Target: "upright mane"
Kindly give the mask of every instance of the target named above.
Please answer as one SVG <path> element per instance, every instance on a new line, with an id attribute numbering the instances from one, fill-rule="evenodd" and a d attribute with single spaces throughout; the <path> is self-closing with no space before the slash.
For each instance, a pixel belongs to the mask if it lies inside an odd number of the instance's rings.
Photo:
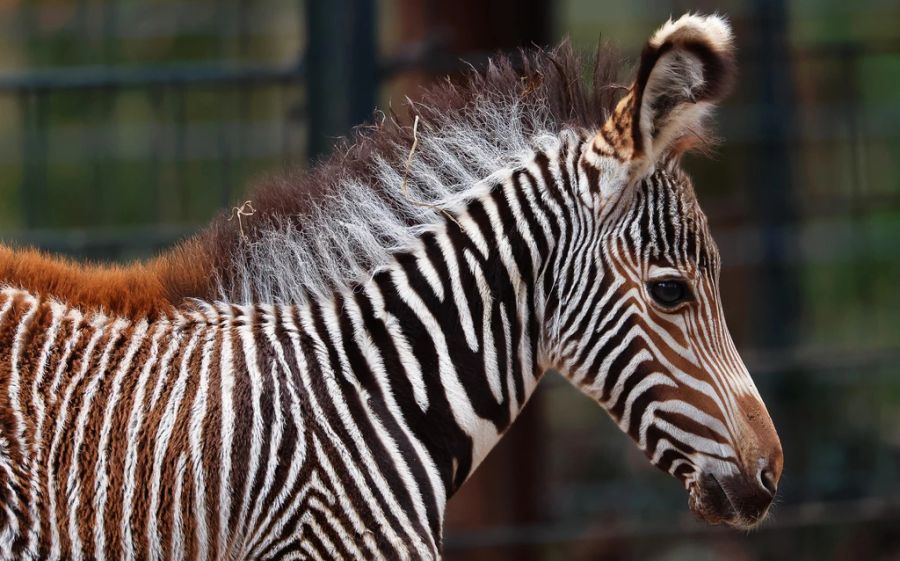
<path id="1" fill-rule="evenodd" d="M 237 302 L 300 302 L 329 292 L 336 284 L 351 282 L 385 263 L 393 250 L 409 246 L 422 229 L 439 221 L 441 209 L 467 199 L 489 175 L 518 164 L 538 147 L 551 147 L 566 128 L 587 134 L 605 121 L 626 88 L 615 81 L 622 61 L 609 46 L 597 48 L 591 67 L 566 42 L 552 50 L 532 50 L 495 58 L 482 70 L 470 69 L 460 80 L 447 80 L 424 91 L 417 101 L 406 100 L 404 114 L 376 112 L 374 123 L 360 127 L 310 170 L 297 170 L 265 178 L 250 192 L 255 214 L 231 221 L 224 211 L 203 231 L 152 261 L 122 268 L 81 265 L 34 253 L 29 254 L 27 272 L 4 261 L 19 259 L 21 252 L 0 251 L 0 283 L 59 298 L 67 303 L 124 315 L 156 315 L 191 298 Z M 67 281 L 46 282 L 47 275 Z M 593 80 L 583 79 L 587 70 Z"/>
<path id="2" fill-rule="evenodd" d="M 621 61 L 609 47 L 600 47 L 593 58 L 591 85 L 583 79 L 586 66 L 567 41 L 554 50 L 520 51 L 515 57 L 497 57 L 482 71 L 471 69 L 459 83 L 448 79 L 426 91 L 417 101 L 406 101 L 407 116 L 377 112 L 375 124 L 360 127 L 327 158 L 308 171 L 272 177 L 259 184 L 250 198 L 257 213 L 237 224 L 221 215 L 199 239 L 211 257 L 216 276 L 215 297 L 231 301 L 273 301 L 296 302 L 330 291 L 335 284 L 351 281 L 384 264 L 392 249 L 407 247 L 422 228 L 438 222 L 440 210 L 465 199 L 480 182 L 492 174 L 523 162 L 537 147 L 555 143 L 561 130 L 593 131 L 605 121 L 624 89 L 614 82 Z"/>

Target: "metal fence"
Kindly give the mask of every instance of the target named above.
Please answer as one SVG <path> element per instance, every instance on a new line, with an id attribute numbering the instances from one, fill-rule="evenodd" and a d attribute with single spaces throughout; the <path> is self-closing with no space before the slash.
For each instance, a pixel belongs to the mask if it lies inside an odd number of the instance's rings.
<path id="1" fill-rule="evenodd" d="M 305 25 L 306 46 L 298 46 L 293 60 L 285 64 L 260 64 L 252 61 L 186 62 L 159 64 L 53 67 L 0 74 L 0 99 L 13 100 L 21 119 L 19 145 L 11 141 L 0 154 L 10 168 L 19 162 L 18 199 L 20 221 L 15 231 L 5 231 L 6 237 L 64 252 L 108 258 L 153 251 L 188 233 L 209 209 L 230 204 L 243 188 L 248 173 L 239 167 L 248 160 L 275 163 L 299 162 L 326 152 L 332 138 L 346 133 L 353 125 L 367 119 L 374 106 L 379 70 L 376 59 L 374 4 L 372 0 L 296 3 L 294 16 Z M 89 210 L 80 209 L 83 222 L 61 231 L 45 217 L 55 194 L 48 159 L 52 153 L 64 165 L 78 165 L 83 158 L 95 164 L 79 168 L 93 175 L 78 186 L 89 201 Z M 115 184 L 117 160 L 145 159 L 140 173 L 125 174 L 124 180 L 136 183 L 148 204 L 130 224 L 104 225 L 104 209 L 124 186 Z M 104 58 L 108 59 L 124 36 L 115 23 L 116 3 L 105 3 L 102 11 Z M 200 182 L 204 197 L 200 213 L 191 212 L 189 200 L 191 164 L 203 162 L 215 178 Z M 188 106 L 205 93 L 208 99 L 231 104 L 203 123 L 188 122 Z M 116 107 L 122 100 L 145 105 L 149 114 L 143 123 L 115 125 Z M 34 36 L 37 5 L 25 2 L 19 19 Z M 279 105 L 261 120 L 255 107 L 260 92 Z M 146 143 L 117 143 L 123 138 L 147 136 Z M 79 2 L 78 12 L 87 11 L 87 3 Z M 190 5 L 174 6 L 174 11 L 185 10 Z M 73 102 L 82 104 L 77 110 L 69 107 Z M 76 38 L 87 38 L 83 28 Z"/>

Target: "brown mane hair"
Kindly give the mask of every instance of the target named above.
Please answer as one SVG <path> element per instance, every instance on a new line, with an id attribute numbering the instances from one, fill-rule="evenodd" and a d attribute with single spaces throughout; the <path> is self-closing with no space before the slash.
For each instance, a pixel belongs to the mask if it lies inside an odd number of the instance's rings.
<path id="1" fill-rule="evenodd" d="M 35 294 L 54 298 L 83 310 L 135 318 L 140 317 L 155 318 L 169 313 L 176 304 L 189 295 L 208 292 L 209 279 L 202 276 L 209 265 L 205 252 L 194 242 L 187 241 L 177 248 L 154 260 L 124 266 L 83 263 L 60 256 L 50 255 L 34 249 L 13 249 L 0 245 L 0 285 L 23 289 Z"/>
<path id="2" fill-rule="evenodd" d="M 607 46 L 598 47 L 591 69 L 592 84 L 584 83 L 585 65 L 567 41 L 553 50 L 520 51 L 517 55 L 496 57 L 482 70 L 471 69 L 459 80 L 448 79 L 424 91 L 417 101 L 406 103 L 406 115 L 378 114 L 374 124 L 360 126 L 329 155 L 307 171 L 296 170 L 264 179 L 253 188 L 251 198 L 257 214 L 243 220 L 242 229 L 222 212 L 207 228 L 154 260 L 125 266 L 96 266 L 51 256 L 32 250 L 11 250 L 0 246 L 0 283 L 59 299 L 70 305 L 129 317 L 161 315 L 190 297 L 206 300 L 235 297 L 227 292 L 239 273 L 234 262 L 276 223 L 290 222 L 296 232 L 303 232 L 310 215 L 327 211 L 327 202 L 350 181 L 368 186 L 382 198 L 385 190 L 397 187 L 383 184 L 373 171 L 379 160 L 392 162 L 399 168 L 414 139 L 412 122 L 415 115 L 424 123 L 436 123 L 438 133 L 442 123 L 469 123 L 473 108 L 485 103 L 521 105 L 519 125 L 526 134 L 551 124 L 556 133 L 566 128 L 592 132 L 604 122 L 625 89 L 614 81 L 621 66 L 619 56 Z M 536 122 L 536 114 L 545 122 Z"/>

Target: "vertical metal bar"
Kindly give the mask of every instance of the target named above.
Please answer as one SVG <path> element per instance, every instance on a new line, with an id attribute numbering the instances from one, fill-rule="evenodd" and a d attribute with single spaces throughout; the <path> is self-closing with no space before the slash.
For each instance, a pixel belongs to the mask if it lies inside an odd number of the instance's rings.
<path id="1" fill-rule="evenodd" d="M 187 153 L 187 99 L 188 92 L 186 86 L 177 86 L 174 91 L 173 99 L 175 104 L 175 127 L 174 160 L 176 181 L 175 182 L 179 195 L 179 217 L 181 221 L 187 222 L 190 216 L 189 209 L 190 195 L 187 174 L 188 170 Z"/>
<path id="2" fill-rule="evenodd" d="M 116 30 L 118 17 L 118 2 L 104 2 L 102 10 L 102 34 L 103 42 L 102 47 L 103 63 L 110 64 L 116 62 L 118 50 L 118 42 Z"/>
<path id="3" fill-rule="evenodd" d="M 231 30 L 231 11 L 228 0 L 216 0 L 216 5 L 215 16 L 211 21 L 214 25 L 214 29 L 211 29 L 211 34 L 216 36 L 217 42 L 216 46 L 219 59 L 224 60 L 227 56 L 228 47 L 227 38 Z"/>
<path id="4" fill-rule="evenodd" d="M 89 25 L 89 2 L 86 0 L 78 0 L 76 11 L 74 18 L 74 28 L 78 31 L 80 47 L 77 54 L 80 61 L 89 60 L 93 59 L 91 51 L 93 47 L 92 42 L 94 38 Z"/>
<path id="5" fill-rule="evenodd" d="M 251 21 L 248 15 L 251 11 L 251 7 L 252 3 L 248 0 L 238 0 L 238 5 L 237 10 L 240 15 L 237 25 L 238 39 L 237 51 L 239 56 L 242 61 L 246 61 L 249 52 Z"/>
<path id="6" fill-rule="evenodd" d="M 35 92 L 28 91 L 18 94 L 22 124 L 23 141 L 22 145 L 21 162 L 22 172 L 20 190 L 25 229 L 34 228 L 36 224 L 37 200 L 34 193 L 35 185 L 34 167 L 35 153 L 35 133 L 34 116 Z M 36 29 L 36 19 L 35 12 L 37 8 L 34 0 L 23 0 L 20 12 L 20 25 L 27 42 L 27 53 L 34 60 L 37 56 L 38 45 Z"/>
<path id="7" fill-rule="evenodd" d="M 237 139 L 237 151 L 236 164 L 234 168 L 240 180 L 243 180 L 248 169 L 247 162 L 250 157 L 247 150 L 247 131 L 249 130 L 251 113 L 251 93 L 248 86 L 244 84 L 238 84 L 237 100 L 238 106 L 238 122 L 241 129 Z"/>
<path id="8" fill-rule="evenodd" d="M 859 48 L 851 44 L 841 49 L 837 62 L 840 69 L 841 82 L 840 91 L 844 94 L 840 102 L 845 108 L 844 115 L 848 132 L 845 149 L 849 151 L 850 163 L 850 185 L 847 191 L 848 201 L 846 212 L 852 240 L 857 244 L 865 244 L 866 220 L 865 200 L 868 189 L 866 159 L 867 142 L 866 119 L 864 118 L 860 63 L 861 55 Z M 853 297 L 857 298 L 858 305 L 865 305 L 875 286 L 871 275 L 866 273 L 871 269 L 870 253 L 860 252 L 853 255 L 849 264 L 854 272 L 853 287 Z M 843 192 L 836 197 L 844 198 Z"/>
<path id="9" fill-rule="evenodd" d="M 29 191 L 33 181 L 31 167 L 32 151 L 31 98 L 31 94 L 23 92 L 17 96 L 21 120 L 22 140 L 20 161 L 21 169 L 20 196 L 20 201 L 24 225 L 26 229 L 33 227 L 35 209 Z"/>
<path id="10" fill-rule="evenodd" d="M 789 262 L 798 254 L 790 245 L 791 238 L 786 231 L 796 220 L 790 159 L 792 129 L 796 124 L 793 108 L 794 99 L 789 66 L 787 7 L 783 0 L 755 0 L 755 17 L 759 23 L 757 36 L 758 60 L 758 96 L 763 112 L 758 118 L 761 143 L 751 173 L 751 184 L 755 192 L 751 198 L 756 202 L 756 212 L 762 238 L 763 260 L 760 272 L 762 281 L 756 297 L 759 304 L 753 307 L 757 315 L 755 319 L 757 343 L 770 348 L 786 348 L 794 341 L 800 307 L 799 288 L 796 276 L 798 264 Z"/>
<path id="11" fill-rule="evenodd" d="M 94 193 L 91 206 L 94 215 L 87 217 L 95 224 L 104 224 L 109 216 L 107 185 L 115 185 L 110 176 L 112 165 L 111 152 L 113 144 L 112 138 L 113 134 L 111 120 L 113 111 L 115 90 L 111 88 L 98 91 L 92 97 L 93 109 L 91 113 L 93 117 L 90 127 L 95 133 L 89 136 L 90 144 L 88 150 L 91 154 L 90 159 L 93 172 L 93 185 Z"/>
<path id="12" fill-rule="evenodd" d="M 311 1 L 306 3 L 308 42 L 306 53 L 307 91 L 309 130 L 308 155 L 313 159 L 330 150 L 335 138 L 347 134 L 353 126 L 369 118 L 374 108 L 377 79 L 377 53 L 374 0 L 335 0 L 327 2 Z"/>
<path id="13" fill-rule="evenodd" d="M 219 186 L 220 204 L 225 207 L 231 202 L 232 192 L 234 167 L 232 161 L 231 138 L 235 124 L 231 116 L 230 105 L 226 103 L 220 103 L 217 117 L 219 168 L 220 177 Z M 225 92 L 224 87 L 218 93 L 223 98 L 227 97 L 232 92 Z"/>
<path id="14" fill-rule="evenodd" d="M 28 227 L 35 227 L 40 225 L 40 211 L 47 198 L 47 189 L 48 163 L 47 152 L 48 148 L 47 137 L 48 132 L 47 127 L 49 108 L 48 91 L 36 91 L 30 97 L 28 127 L 28 132 L 26 164 L 28 168 L 28 178 L 26 182 L 26 223 Z"/>
<path id="15" fill-rule="evenodd" d="M 219 197 L 219 204 L 224 207 L 231 203 L 233 164 L 232 166 L 231 146 L 232 142 L 231 138 L 234 126 L 230 104 L 222 102 L 217 105 L 218 110 L 216 126 L 217 130 L 219 173 L 220 179 L 218 183 Z M 230 48 L 235 19 L 233 7 L 234 3 L 229 0 L 217 0 L 216 20 L 217 46 L 217 53 L 220 63 L 225 63 L 233 49 Z M 216 90 L 218 95 L 224 100 L 233 92 L 229 85 L 221 84 Z"/>
<path id="16" fill-rule="evenodd" d="M 22 177 L 20 189 L 23 208 L 24 224 L 26 229 L 34 228 L 37 224 L 37 215 L 42 187 L 40 183 L 38 170 L 39 154 L 39 135 L 37 114 L 38 94 L 30 92 L 20 94 L 20 108 L 24 141 L 22 148 Z"/>
<path id="17" fill-rule="evenodd" d="M 164 207 L 161 198 L 161 186 L 164 138 L 163 109 L 165 90 L 160 87 L 147 89 L 147 95 L 153 117 L 150 124 L 151 136 L 147 178 L 154 206 L 154 214 L 153 219 L 156 224 L 160 224 L 165 218 L 162 211 Z"/>
<path id="18" fill-rule="evenodd" d="M 36 140 L 36 159 L 35 163 L 36 179 L 34 197 L 38 205 L 44 205 L 47 198 L 48 172 L 48 153 L 49 149 L 48 140 L 48 123 L 50 112 L 50 91 L 39 91 L 36 95 L 36 115 L 33 124 L 35 128 Z"/>
<path id="19" fill-rule="evenodd" d="M 40 60 L 37 56 L 40 43 L 37 32 L 37 18 L 35 12 L 39 9 L 36 0 L 23 0 L 19 12 L 20 28 L 26 40 L 27 50 L 28 55 L 33 58 L 31 62 L 36 58 Z"/>

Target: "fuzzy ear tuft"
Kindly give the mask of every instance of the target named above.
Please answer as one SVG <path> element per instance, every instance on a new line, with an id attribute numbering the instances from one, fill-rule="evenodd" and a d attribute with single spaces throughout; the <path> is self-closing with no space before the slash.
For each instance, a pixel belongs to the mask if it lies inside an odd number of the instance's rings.
<path id="1" fill-rule="evenodd" d="M 731 28 L 720 16 L 701 16 L 688 14 L 674 21 L 670 19 L 653 35 L 643 49 L 635 81 L 595 138 L 592 149 L 596 157 L 610 156 L 619 161 L 630 163 L 631 175 L 651 167 L 668 154 L 680 153 L 706 141 L 703 126 L 705 120 L 716 104 L 727 94 L 736 73 Z"/>
<path id="2" fill-rule="evenodd" d="M 722 17 L 718 15 L 705 16 L 686 14 L 677 20 L 670 19 L 657 30 L 647 43 L 652 47 L 659 48 L 668 40 L 680 33 L 691 33 L 696 34 L 697 38 L 706 41 L 716 50 L 722 52 L 731 50 L 733 37 L 729 23 Z"/>
<path id="3" fill-rule="evenodd" d="M 736 72 L 731 30 L 729 24 L 719 16 L 700 16 L 688 14 L 674 21 L 670 20 L 653 35 L 643 50 L 637 77 L 633 86 L 635 98 L 632 132 L 636 156 L 645 155 L 653 160 L 672 148 L 691 146 L 690 137 L 702 141 L 703 122 L 716 103 L 728 93 Z"/>

